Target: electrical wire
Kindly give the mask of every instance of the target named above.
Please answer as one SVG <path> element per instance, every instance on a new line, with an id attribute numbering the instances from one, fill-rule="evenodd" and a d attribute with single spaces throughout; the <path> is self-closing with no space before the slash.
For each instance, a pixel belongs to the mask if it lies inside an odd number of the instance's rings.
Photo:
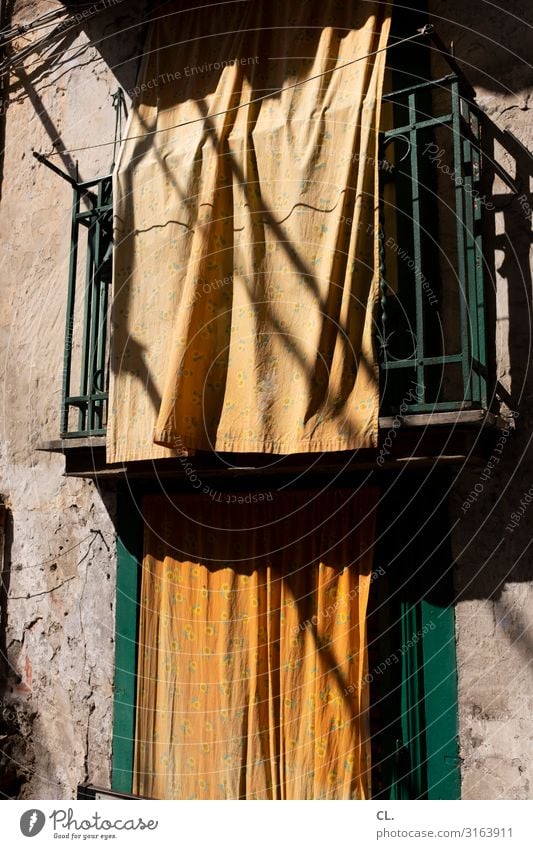
<path id="1" fill-rule="evenodd" d="M 21 62 L 48 42 L 53 40 L 58 35 L 63 35 L 81 26 L 80 20 L 69 12 L 69 17 L 65 18 L 53 31 L 46 34 L 39 40 L 24 48 L 20 52 L 0 63 L 0 75 L 12 70 L 16 70 L 23 66 Z M 83 45 L 65 50 L 63 56 L 70 52 L 85 50 L 92 46 L 98 45 L 103 41 L 113 36 L 108 35 L 100 39 L 87 42 Z M 171 16 L 175 12 L 158 17 L 144 18 L 134 26 L 139 26 Z M 10 41 L 23 34 L 15 27 L 10 30 Z M 94 2 L 76 4 L 73 8 L 80 9 L 95 5 Z M 66 13 L 66 10 L 57 10 L 53 13 L 46 13 L 49 15 L 60 16 Z M 107 10 L 107 5 L 95 11 L 93 15 L 97 15 Z M 161 6 L 154 8 L 155 13 L 164 7 L 166 0 Z M 38 28 L 52 25 L 47 23 Z"/>
<path id="2" fill-rule="evenodd" d="M 94 4 L 93 0 L 89 2 L 71 3 L 69 8 L 62 8 L 49 11 L 25 24 L 11 24 L 3 29 L 0 29 L 0 42 L 4 39 L 12 39 L 24 33 L 49 26 L 55 20 L 63 16 L 72 17 L 72 10 L 83 9 Z"/>
<path id="3" fill-rule="evenodd" d="M 13 26 L 0 31 L 0 44 L 4 45 L 25 34 L 31 32 L 51 26 L 56 20 L 69 14 L 67 9 L 62 9 L 42 16 L 27 24 L 21 24 Z"/>
<path id="4" fill-rule="evenodd" d="M 16 567 L 13 571 L 13 574 L 18 574 L 19 572 L 31 569 L 41 569 L 50 564 L 54 564 L 62 557 L 77 549 L 88 540 L 94 540 L 98 534 L 96 531 L 91 531 L 88 535 L 83 538 L 76 544 L 60 552 L 54 556 L 51 556 L 45 560 L 39 563 Z M 0 583 L 2 583 L 2 573 L 0 573 Z"/>
<path id="5" fill-rule="evenodd" d="M 18 37 L 22 36 L 27 32 L 32 32 L 52 26 L 57 19 L 63 18 L 60 22 L 52 31 L 45 34 L 41 38 L 25 47 L 15 55 L 10 57 L 0 64 L 0 73 L 18 69 L 25 58 L 35 52 L 58 36 L 65 34 L 80 27 L 81 22 L 77 16 L 72 14 L 72 10 L 62 9 L 42 16 L 29 24 L 13 27 L 8 31 L 0 32 L 0 46 L 5 46 Z M 81 3 L 72 8 L 80 9 L 95 5 L 94 3 Z M 104 5 L 101 9 L 97 9 L 94 13 L 96 15 L 110 8 Z M 82 47 L 86 49 L 93 44 L 98 42 L 89 42 Z M 6 35 L 3 42 L 2 35 Z"/>
<path id="6" fill-rule="evenodd" d="M 75 29 L 79 29 L 80 23 L 75 19 L 71 18 L 67 18 L 50 32 L 20 50 L 15 56 L 7 58 L 4 62 L 0 63 L 0 74 L 4 74 L 10 71 L 16 70 L 22 67 L 25 59 L 32 54 L 39 51 L 42 47 L 46 47 L 49 42 L 51 42 L 59 36 L 63 36 Z M 86 50 L 93 43 L 89 42 L 81 47 Z M 48 46 L 52 47 L 53 43 Z"/>
<path id="7" fill-rule="evenodd" d="M 276 96 L 312 81 L 341 70 L 352 65 L 403 44 L 428 35 L 433 31 L 431 25 L 426 25 L 412 35 L 399 40 L 392 45 L 387 46 L 342 64 L 278 89 L 276 89 L 233 107 L 180 123 L 169 127 L 148 131 L 142 134 L 126 137 L 121 139 L 98 143 L 82 147 L 56 150 L 46 154 L 38 154 L 47 158 L 53 156 L 75 153 L 114 145 L 120 143 L 142 139 L 161 133 L 182 128 L 200 122 L 205 122 L 214 118 L 230 114 L 240 109 L 262 101 L 270 97 Z"/>

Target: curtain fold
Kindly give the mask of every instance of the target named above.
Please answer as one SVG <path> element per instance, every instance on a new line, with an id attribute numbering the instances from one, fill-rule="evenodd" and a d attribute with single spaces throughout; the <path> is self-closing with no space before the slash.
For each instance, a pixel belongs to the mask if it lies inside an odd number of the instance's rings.
<path id="1" fill-rule="evenodd" d="M 134 792 L 153 798 L 206 799 L 361 799 L 370 797 L 370 746 L 368 720 L 367 652 L 365 619 L 371 575 L 376 491 L 367 487 L 356 494 L 350 490 L 239 494 L 213 493 L 206 505 L 206 496 L 150 497 L 144 498 L 145 550 L 142 574 Z"/>
<path id="2" fill-rule="evenodd" d="M 154 458 L 203 450 L 287 453 L 356 449 L 376 445 L 379 398 L 373 326 L 378 295 L 378 172 L 377 135 L 385 52 L 391 7 L 377 2 L 290 2 L 255 0 L 168 15 L 153 25 L 132 115 L 115 179 L 115 238 L 110 417 L 107 435 L 107 462 Z"/>

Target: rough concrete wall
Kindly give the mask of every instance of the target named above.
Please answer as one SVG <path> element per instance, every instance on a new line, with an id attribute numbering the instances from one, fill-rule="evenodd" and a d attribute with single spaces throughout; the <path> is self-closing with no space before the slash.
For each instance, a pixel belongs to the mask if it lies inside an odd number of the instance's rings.
<path id="1" fill-rule="evenodd" d="M 108 785 L 111 748 L 115 566 L 114 498 L 87 481 L 63 478 L 64 457 L 36 450 L 41 442 L 58 438 L 67 272 L 68 267 L 71 193 L 69 186 L 32 158 L 31 149 L 48 152 L 59 139 L 66 149 L 113 138 L 115 116 L 110 97 L 119 84 L 130 90 L 134 84 L 137 65 L 139 39 L 139 3 L 122 3 L 87 21 L 73 33 L 66 33 L 56 55 L 33 55 L 10 77 L 0 221 L 1 259 L 0 294 L 0 346 L 3 398 L 0 475 L 0 491 L 10 510 L 10 531 L 4 571 L 8 600 L 2 620 L 9 663 L 7 681 L 1 693 L 0 717 L 11 736 L 10 758 L 25 798 L 70 798 L 81 780 Z M 110 147 L 55 158 L 56 164 L 72 173 L 74 157 L 78 160 L 81 180 L 110 172 Z M 24 23 L 61 4 L 53 2 L 16 2 L 13 20 Z M 92 46 L 86 43 L 113 36 Z"/>
<path id="2" fill-rule="evenodd" d="M 530 548 L 533 507 L 527 505 L 532 484 L 531 447 L 533 388 L 531 370 L 531 206 L 532 161 L 514 140 L 500 133 L 508 129 L 528 149 L 533 150 L 533 130 L 530 105 L 533 101 L 525 20 L 532 26 L 530 3 L 511 1 L 502 6 L 482 2 L 467 4 L 454 0 L 429 0 L 434 23 L 446 44 L 454 41 L 456 54 L 467 76 L 476 89 L 478 102 L 488 116 L 487 146 L 496 135 L 494 155 L 513 180 L 518 191 L 514 192 L 500 179 L 488 180 L 498 212 L 485 211 L 485 270 L 492 317 L 488 335 L 497 338 L 494 354 L 503 410 L 519 412 L 514 433 L 504 431 L 486 468 L 457 474 L 452 501 L 452 521 L 459 520 L 453 538 L 459 603 L 457 609 L 457 640 L 463 799 L 531 798 L 533 791 L 533 583 L 533 555 Z"/>

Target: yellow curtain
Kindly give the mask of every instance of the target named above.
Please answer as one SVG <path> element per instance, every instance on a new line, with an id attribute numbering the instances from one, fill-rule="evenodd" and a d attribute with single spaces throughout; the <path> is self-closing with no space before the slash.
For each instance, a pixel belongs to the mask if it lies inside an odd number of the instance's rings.
<path id="1" fill-rule="evenodd" d="M 153 798 L 206 799 L 362 799 L 370 796 L 370 768 L 365 615 L 370 584 L 376 491 L 368 488 L 362 491 L 232 494 L 213 493 L 209 496 L 146 497 L 143 509 L 146 526 L 140 616 L 137 723 L 134 792 Z"/>
<path id="2" fill-rule="evenodd" d="M 355 449 L 376 445 L 378 413 L 378 370 L 373 341 L 373 324 L 378 297 L 377 136 L 385 52 L 391 7 L 379 2 L 254 0 L 167 14 L 153 26 L 133 110 L 115 181 L 115 240 L 111 396 L 107 440 L 107 462 L 154 458 L 203 450 L 285 453 Z"/>

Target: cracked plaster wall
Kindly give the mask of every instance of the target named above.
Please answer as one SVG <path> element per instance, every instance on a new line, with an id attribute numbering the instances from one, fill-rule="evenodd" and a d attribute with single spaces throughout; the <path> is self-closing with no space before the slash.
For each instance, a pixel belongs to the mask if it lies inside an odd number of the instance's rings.
<path id="1" fill-rule="evenodd" d="M 123 3 L 67 40 L 65 55 L 51 66 L 34 56 L 21 73 L 11 77 L 0 220 L 2 247 L 0 287 L 0 346 L 4 389 L 1 436 L 0 491 L 9 506 L 12 527 L 9 557 L 9 600 L 6 638 L 10 669 L 0 708 L 8 729 L 13 725 L 18 735 L 13 755 L 23 798 L 69 798 L 81 780 L 108 785 L 112 727 L 113 615 L 115 581 L 114 494 L 100 492 L 91 482 L 62 478 L 63 457 L 36 451 L 38 443 L 58 436 L 70 202 L 70 188 L 31 158 L 31 148 L 48 152 L 54 133 L 70 148 L 113 136 L 114 120 L 110 96 L 119 82 L 127 91 L 135 84 L 136 63 L 120 64 L 138 52 L 137 3 Z M 453 537 L 458 592 L 457 639 L 463 798 L 530 798 L 533 775 L 533 683 L 530 663 L 533 614 L 533 571 L 528 546 L 531 511 L 511 533 L 504 529 L 532 482 L 529 440 L 533 391 L 529 374 L 531 276 L 529 270 L 530 222 L 515 195 L 506 210 L 496 215 L 494 230 L 485 241 L 495 296 L 496 358 L 499 381 L 512 397 L 508 405 L 519 412 L 516 434 L 506 442 L 500 463 L 466 512 L 464 502 L 479 479 L 479 472 L 465 472 L 457 480 L 452 498 L 452 517 L 460 520 Z M 479 5 L 430 0 L 429 7 L 443 41 L 454 40 L 456 53 L 478 93 L 478 101 L 498 128 L 508 129 L 530 150 L 533 146 L 530 114 L 531 82 L 515 53 L 525 55 L 525 30 L 511 14 L 527 15 L 525 3 L 506 3 L 507 16 L 495 7 L 479 14 Z M 108 172 L 108 148 L 77 153 L 82 179 Z M 59 3 L 16 2 L 15 21 L 26 21 Z M 109 39 L 104 46 L 86 48 L 87 39 L 112 34 L 116 27 L 127 28 L 119 40 Z M 516 164 L 510 152 L 499 148 L 498 156 L 512 174 Z M 495 192 L 509 191 L 497 181 Z"/>
<path id="2" fill-rule="evenodd" d="M 113 492 L 101 492 L 91 481 L 63 478 L 63 456 L 35 450 L 40 443 L 58 438 L 70 224 L 71 190 L 67 184 L 33 159 L 31 149 L 48 152 L 59 138 L 66 148 L 80 147 L 92 140 L 113 139 L 115 116 L 110 95 L 121 85 L 127 90 L 134 86 L 140 37 L 139 4 L 123 2 L 65 37 L 56 57 L 33 55 L 10 77 L 0 221 L 0 355 L 3 396 L 0 443 L 0 492 L 10 510 L 11 538 L 5 570 L 9 596 L 5 636 L 9 666 L 0 706 L 0 719 L 12 739 L 9 751 L 12 785 L 0 791 L 16 790 L 25 798 L 71 798 L 82 780 L 108 785 L 111 753 L 114 640 L 115 541 Z M 81 180 L 110 172 L 111 147 L 76 153 Z M 60 3 L 16 2 L 13 21 L 25 23 Z M 87 42 L 111 35 L 120 28 L 121 37 L 90 47 Z M 72 173 L 72 159 L 56 157 L 55 163 Z M 28 43 L 21 39 L 14 44 L 17 49 Z"/>

